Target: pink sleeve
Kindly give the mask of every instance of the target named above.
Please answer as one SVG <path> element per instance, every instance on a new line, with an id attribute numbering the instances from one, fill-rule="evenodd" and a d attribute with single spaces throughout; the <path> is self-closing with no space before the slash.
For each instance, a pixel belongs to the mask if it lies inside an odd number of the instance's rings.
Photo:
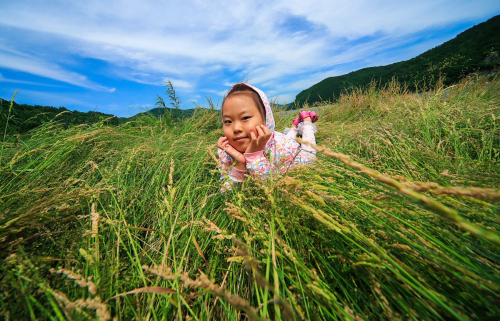
<path id="1" fill-rule="evenodd" d="M 256 176 L 260 176 L 263 180 L 269 173 L 271 168 L 269 160 L 264 154 L 264 150 L 252 153 L 246 153 L 244 154 L 246 161 L 246 166 L 250 174 Z"/>
<path id="2" fill-rule="evenodd" d="M 225 192 L 226 190 L 230 190 L 235 182 L 239 183 L 243 182 L 246 178 L 248 171 L 246 170 L 239 170 L 233 166 L 233 162 L 229 155 L 222 150 L 218 148 L 219 164 L 219 170 L 221 174 L 220 180 L 224 186 L 221 188 L 221 192 Z"/>
<path id="3" fill-rule="evenodd" d="M 230 177 L 232 181 L 241 182 L 242 182 L 246 179 L 248 172 L 248 170 L 240 170 L 235 167 L 232 167 L 229 173 L 229 177 Z"/>

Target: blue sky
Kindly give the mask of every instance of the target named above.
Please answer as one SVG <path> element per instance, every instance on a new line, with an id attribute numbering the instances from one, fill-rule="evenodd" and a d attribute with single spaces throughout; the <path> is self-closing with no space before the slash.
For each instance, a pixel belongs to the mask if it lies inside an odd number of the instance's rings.
<path id="1" fill-rule="evenodd" d="M 233 83 L 246 81 L 262 89 L 268 96 L 281 102 L 292 102 L 296 94 L 327 77 L 340 75 L 365 67 L 383 65 L 409 59 L 455 37 L 459 33 L 500 13 L 500 1 L 481 0 L 473 1 L 448 0 L 394 1 L 345 0 L 301 1 L 171 1 L 110 1 L 94 0 L 78 1 L 0 0 L 2 15 L 0 22 L 0 98 L 10 100 L 15 91 L 19 90 L 15 100 L 19 103 L 46 105 L 82 111 L 94 110 L 119 116 L 130 116 L 145 108 L 153 108 L 157 94 L 165 96 L 164 80 L 171 79 L 184 107 L 207 106 L 206 96 L 210 96 L 214 102 L 219 102 Z"/>

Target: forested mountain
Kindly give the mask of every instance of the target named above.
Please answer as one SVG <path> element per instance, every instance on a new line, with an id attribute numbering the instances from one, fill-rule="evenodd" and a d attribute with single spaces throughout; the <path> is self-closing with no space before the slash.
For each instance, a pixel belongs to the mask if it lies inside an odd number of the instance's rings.
<path id="1" fill-rule="evenodd" d="M 70 111 L 64 107 L 58 108 L 47 106 L 20 104 L 13 102 L 12 110 L 10 108 L 11 102 L 0 98 L 0 129 L 3 135 L 8 118 L 7 133 L 23 133 L 37 127 L 45 122 L 52 121 L 58 121 L 62 123 L 66 126 L 84 124 L 93 124 L 105 120 L 110 124 L 119 124 L 120 120 L 114 115 L 93 111 L 84 112 L 74 111 Z"/>
<path id="2" fill-rule="evenodd" d="M 67 127 L 71 125 L 92 124 L 105 120 L 107 124 L 117 125 L 128 121 L 135 120 L 141 117 L 148 116 L 158 117 L 164 115 L 168 111 L 173 119 L 180 119 L 189 117 L 194 114 L 195 109 L 188 109 L 166 108 L 165 107 L 155 108 L 137 114 L 128 118 L 124 117 L 119 118 L 113 115 L 94 111 L 84 112 L 74 111 L 70 111 L 64 107 L 55 108 L 57 107 L 35 105 L 19 104 L 14 102 L 9 115 L 10 101 L 0 98 L 0 132 L 2 135 L 8 122 L 7 133 L 11 134 L 18 133 L 24 133 L 39 126 L 43 123 L 51 121 L 59 121 Z"/>
<path id="3" fill-rule="evenodd" d="M 477 25 L 463 32 L 453 39 L 412 59 L 384 66 L 364 68 L 341 76 L 327 78 L 298 94 L 294 104 L 313 103 L 323 100 L 331 100 L 336 98 L 343 92 L 356 87 L 368 85 L 373 79 L 382 85 L 387 84 L 394 76 L 401 83 L 406 84 L 410 90 L 416 90 L 425 84 L 432 85 L 442 74 L 446 85 L 454 83 L 464 76 L 472 72 L 490 70 L 500 67 L 500 16 L 495 16 L 487 21 Z"/>

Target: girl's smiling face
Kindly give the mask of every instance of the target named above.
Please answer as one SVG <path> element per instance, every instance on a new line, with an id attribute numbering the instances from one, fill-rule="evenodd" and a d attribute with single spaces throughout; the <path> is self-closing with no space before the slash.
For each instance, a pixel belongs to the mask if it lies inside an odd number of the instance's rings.
<path id="1" fill-rule="evenodd" d="M 259 108 L 253 99 L 247 95 L 243 94 L 235 94 L 226 98 L 223 104 L 223 128 L 224 136 L 228 138 L 229 144 L 242 153 L 247 149 L 251 142 L 250 130 L 257 134 L 256 127 L 258 125 L 265 125 L 265 120 Z"/>

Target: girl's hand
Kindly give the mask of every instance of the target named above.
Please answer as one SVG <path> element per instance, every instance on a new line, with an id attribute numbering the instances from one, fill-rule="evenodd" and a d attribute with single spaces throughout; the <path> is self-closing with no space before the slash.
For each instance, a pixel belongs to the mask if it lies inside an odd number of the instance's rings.
<path id="1" fill-rule="evenodd" d="M 255 131 L 251 131 L 250 136 L 251 134 L 251 142 L 247 149 L 246 149 L 245 153 L 251 153 L 263 150 L 265 149 L 266 144 L 270 138 L 272 133 L 271 132 L 265 125 L 257 125 Z"/>
<path id="2" fill-rule="evenodd" d="M 246 165 L 245 167 L 246 161 L 244 155 L 229 144 L 228 138 L 224 136 L 219 138 L 217 144 L 218 147 L 226 152 L 232 159 L 236 160 L 238 164 L 237 163 L 236 167 L 241 167 L 241 169 L 246 169 Z"/>

